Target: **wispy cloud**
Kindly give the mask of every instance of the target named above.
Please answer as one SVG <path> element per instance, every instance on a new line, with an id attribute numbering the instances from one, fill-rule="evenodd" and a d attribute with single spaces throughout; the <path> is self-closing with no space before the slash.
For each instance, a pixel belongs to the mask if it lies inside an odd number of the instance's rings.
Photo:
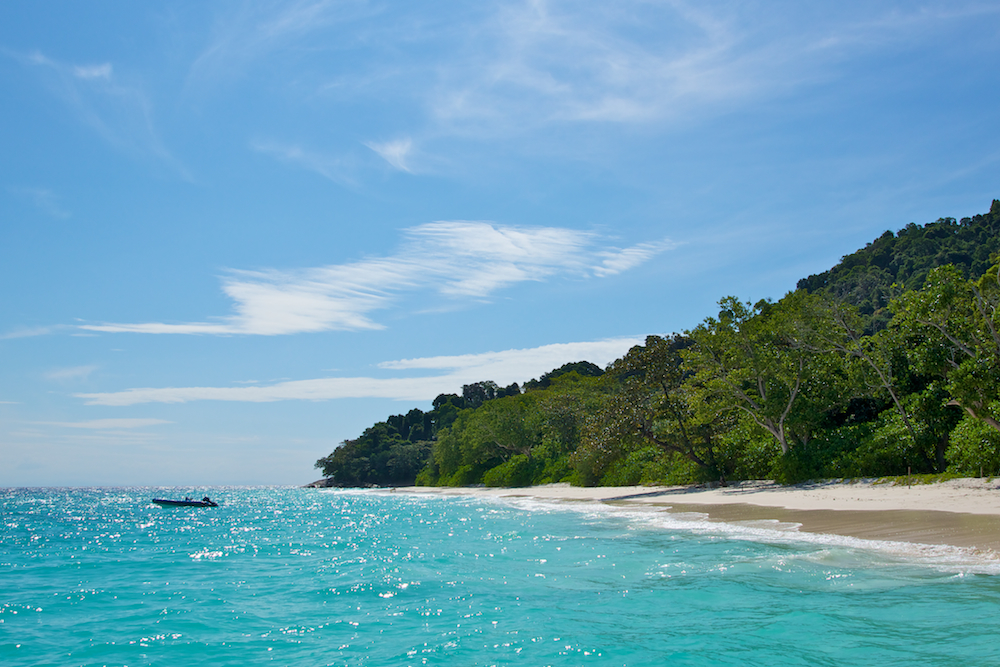
<path id="1" fill-rule="evenodd" d="M 107 457 L 109 453 L 106 448 L 126 448 L 133 453 L 136 447 L 142 447 L 162 443 L 164 436 L 154 430 L 146 430 L 142 428 L 115 427 L 105 428 L 77 428 L 65 423 L 36 422 L 26 423 L 22 426 L 4 433 L 5 443 L 20 443 L 21 447 L 15 446 L 8 454 L 12 453 L 24 459 L 35 459 L 39 467 L 57 462 L 64 462 L 67 456 L 73 457 L 79 456 L 81 452 L 91 452 L 90 456 L 83 455 L 91 465 L 95 458 Z M 49 457 L 37 457 L 38 451 L 50 450 L 51 456 L 62 457 L 40 462 Z M 116 467 L 120 461 L 116 451 L 110 458 L 114 463 L 110 468 Z M 102 452 L 102 457 L 93 457 L 93 452 Z M 103 458 L 106 463 L 109 459 Z"/>
<path id="2" fill-rule="evenodd" d="M 68 325 L 57 325 L 53 326 L 24 327 L 13 330 L 0 335 L 0 340 L 6 340 L 24 338 L 48 335 L 68 328 Z"/>
<path id="3" fill-rule="evenodd" d="M 460 392 L 462 385 L 484 380 L 492 380 L 502 385 L 527 381 L 566 363 L 584 360 L 603 366 L 620 357 L 630 348 L 643 342 L 643 337 L 624 337 L 597 341 L 547 345 L 536 348 L 510 350 L 477 354 L 409 359 L 385 362 L 379 366 L 385 370 L 408 371 L 444 370 L 449 372 L 422 377 L 375 378 L 371 377 L 327 378 L 281 382 L 264 386 L 139 388 L 119 392 L 76 394 L 90 405 L 121 406 L 148 403 L 182 403 L 203 400 L 248 402 L 270 402 L 288 400 L 320 401 L 347 398 L 376 398 L 418 401 L 430 400 L 440 394 Z"/>
<path id="4" fill-rule="evenodd" d="M 75 382 L 87 380 L 91 374 L 99 368 L 95 365 L 83 365 L 77 366 L 60 368 L 49 371 L 44 374 L 44 377 L 49 380 L 59 382 Z"/>
<path id="5" fill-rule="evenodd" d="M 108 418 L 76 422 L 34 422 L 38 424 L 71 428 L 99 430 L 109 430 L 136 429 L 165 424 L 174 423 L 166 420 L 150 418 Z"/>
<path id="6" fill-rule="evenodd" d="M 31 201 L 33 205 L 46 214 L 53 218 L 62 219 L 69 218 L 71 214 L 61 203 L 61 198 L 51 190 L 44 188 L 11 186 L 8 189 L 12 194 L 26 198 Z"/>
<path id="7" fill-rule="evenodd" d="M 676 248 L 677 244 L 669 240 L 664 240 L 659 242 L 643 243 L 628 248 L 603 251 L 599 254 L 602 259 L 601 264 L 593 269 L 594 275 L 601 277 L 619 274 L 642 264 L 662 252 Z"/>
<path id="8" fill-rule="evenodd" d="M 677 119 L 690 120 L 706 113 L 726 113 L 750 100 L 771 96 L 834 77 L 844 62 L 875 49 L 920 44 L 932 29 L 940 30 L 945 22 L 999 11 L 990 3 L 921 3 L 908 8 L 895 3 L 872 3 L 862 8 L 847 6 L 764 8 L 751 4 L 690 2 L 678 0 L 664 2 L 572 3 L 555 0 L 527 0 L 500 5 L 486 23 L 468 31 L 470 41 L 438 69 L 438 84 L 428 89 L 427 100 L 434 116 L 442 125 L 508 132 L 561 123 L 597 122 L 643 125 Z"/>
<path id="9" fill-rule="evenodd" d="M 371 142 L 365 144 L 393 167 L 398 170 L 412 173 L 412 170 L 408 164 L 408 160 L 412 147 L 412 140 L 408 138 L 381 143 Z"/>
<path id="10" fill-rule="evenodd" d="M 358 181 L 352 176 L 356 166 L 348 156 L 330 156 L 313 150 L 305 149 L 298 145 L 272 141 L 256 141 L 251 143 L 251 148 L 256 151 L 268 155 L 277 159 L 317 173 L 338 184 L 349 186 L 356 186 Z"/>
<path id="11" fill-rule="evenodd" d="M 188 178 L 187 172 L 164 145 L 154 122 L 153 104 L 141 84 L 134 80 L 128 81 L 117 75 L 111 63 L 74 64 L 61 62 L 36 51 L 28 55 L 14 56 L 23 64 L 36 70 L 49 90 L 72 110 L 84 124 L 90 127 L 118 150 L 137 156 L 150 156 L 166 164 Z"/>
<path id="12" fill-rule="evenodd" d="M 494 124 L 505 119 L 525 128 L 553 122 L 580 121 L 635 123 L 661 119 L 682 105 L 744 94 L 751 79 L 738 76 L 743 56 L 739 51 L 739 28 L 734 16 L 693 7 L 681 2 L 655 3 L 635 2 L 627 9 L 597 3 L 583 6 L 538 0 L 503 5 L 477 35 L 477 47 L 467 58 L 456 59 L 443 70 L 442 85 L 435 92 L 433 108 L 438 119 L 457 122 L 483 120 Z M 657 25 L 655 34 L 643 30 L 647 25 Z"/>
<path id="13" fill-rule="evenodd" d="M 287 2 L 255 3 L 240 5 L 238 9 L 220 16 L 209 44 L 192 64 L 190 75 L 191 81 L 206 81 L 230 76 L 241 71 L 255 61 L 277 50 L 301 40 L 307 35 L 370 13 L 365 0 L 294 0 Z"/>
<path id="14" fill-rule="evenodd" d="M 427 136 L 441 137 L 469 131 L 495 133 L 521 132 L 557 123 L 606 122 L 629 124 L 654 122 L 711 104 L 725 103 L 773 86 L 777 82 L 789 83 L 788 60 L 767 45 L 774 41 L 754 35 L 763 21 L 744 10 L 674 0 L 654 3 L 636 0 L 614 5 L 537 0 L 481 3 L 475 10 L 430 13 L 417 8 L 401 8 L 390 15 L 383 7 L 362 1 L 330 2 L 312 0 L 245 5 L 220 17 L 213 38 L 191 67 L 191 80 L 237 79 L 258 59 L 296 58 L 295 85 L 309 89 L 303 76 L 316 77 L 318 90 L 333 91 L 337 100 L 386 99 L 414 115 L 427 114 Z M 409 171 L 412 137 L 366 144 L 396 169 Z M 331 66 L 321 71 L 300 69 L 302 52 L 310 50 L 350 55 L 333 61 L 351 66 Z"/>
<path id="15" fill-rule="evenodd" d="M 370 164 L 371 160 L 358 155 L 356 151 L 347 150 L 334 154 L 317 149 L 304 147 L 300 144 L 269 140 L 257 140 L 250 143 L 251 149 L 287 164 L 316 173 L 337 184 L 352 188 L 358 187 L 360 183 L 358 176 L 361 168 Z M 367 142 L 363 144 L 396 170 L 410 173 L 415 173 L 410 161 L 413 154 L 413 141 L 407 138 L 383 143 Z"/>
<path id="16" fill-rule="evenodd" d="M 110 63 L 104 63 L 99 65 L 77 66 L 73 66 L 72 71 L 78 78 L 85 79 L 102 79 L 108 81 L 112 79 L 113 68 Z"/>
<path id="17" fill-rule="evenodd" d="M 695 123 L 708 116 L 737 112 L 796 90 L 849 75 L 853 63 L 877 50 L 905 49 L 925 42 L 952 23 L 997 10 L 994 4 L 971 0 L 932 0 L 908 7 L 897 2 L 829 3 L 821 7 L 791 3 L 764 4 L 629 0 L 613 4 L 556 0 L 487 1 L 455 11 L 427 9 L 418 5 L 387 6 L 363 1 L 292 0 L 287 2 L 249 3 L 222 10 L 212 37 L 191 68 L 191 81 L 241 80 L 258 62 L 267 59 L 274 72 L 292 73 L 279 83 L 292 96 L 307 96 L 311 105 L 328 103 L 364 109 L 391 109 L 407 129 L 381 128 L 377 133 L 405 136 L 390 140 L 372 139 L 365 144 L 396 170 L 421 172 L 414 147 L 436 156 L 444 166 L 462 163 L 454 158 L 455 138 L 482 142 L 521 136 L 561 143 L 563 151 L 577 151 L 577 143 L 558 133 L 600 125 L 671 127 Z M 301 146 L 262 145 L 258 148 L 343 183 L 358 165 L 340 165 L 342 160 Z M 350 131 L 362 136 L 375 136 L 367 118 Z"/>
<path id="18" fill-rule="evenodd" d="M 591 232 L 555 227 L 514 227 L 476 221 L 449 221 L 432 223 L 405 230 L 402 248 L 393 255 L 365 259 L 352 263 L 293 271 L 232 271 L 223 281 L 223 290 L 235 303 L 236 314 L 210 322 L 121 324 L 115 323 L 81 325 L 81 329 L 109 332 L 199 334 L 245 334 L 274 335 L 339 330 L 367 330 L 383 328 L 370 315 L 394 305 L 398 296 L 405 292 L 424 292 L 451 299 L 482 300 L 501 289 L 526 281 L 541 281 L 557 275 L 604 277 L 632 268 L 672 246 L 669 241 L 641 244 L 632 248 L 610 251 L 601 246 L 604 239 Z"/>
<path id="19" fill-rule="evenodd" d="M 404 48 L 410 62 L 387 58 L 380 69 L 393 74 L 384 78 L 396 95 L 412 95 L 428 113 L 428 136 L 460 135 L 479 139 L 538 132 L 557 126 L 586 126 L 594 123 L 644 126 L 697 122 L 706 115 L 727 114 L 807 86 L 821 84 L 848 74 L 852 64 L 874 52 L 914 48 L 960 22 L 1000 11 L 994 3 L 930 1 L 909 6 L 895 2 L 855 3 L 818 7 L 790 4 L 707 3 L 684 0 L 627 0 L 615 4 L 558 0 L 482 3 L 479 12 L 462 12 L 456 23 L 422 21 L 420 25 L 437 27 L 411 43 L 400 35 L 365 41 L 364 45 L 391 43 L 394 55 Z M 383 27 L 387 32 L 411 27 L 402 23 Z M 366 72 L 366 80 L 381 80 L 381 72 Z M 411 45 L 438 47 L 421 52 Z M 378 54 L 368 61 L 382 62 Z"/>

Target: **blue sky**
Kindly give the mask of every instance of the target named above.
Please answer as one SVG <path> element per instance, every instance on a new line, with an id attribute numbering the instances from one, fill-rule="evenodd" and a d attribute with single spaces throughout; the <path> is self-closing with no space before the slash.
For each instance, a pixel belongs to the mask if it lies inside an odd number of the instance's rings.
<path id="1" fill-rule="evenodd" d="M 0 4 L 0 262 L 0 485 L 293 484 L 314 480 L 313 462 L 372 423 L 475 381 L 522 382 L 571 360 L 608 364 L 647 334 L 683 331 L 710 315 L 720 297 L 776 298 L 890 228 L 985 212 L 1000 193 L 1000 2 L 552 2 L 143 2 L 42 3 L 13 0 Z"/>

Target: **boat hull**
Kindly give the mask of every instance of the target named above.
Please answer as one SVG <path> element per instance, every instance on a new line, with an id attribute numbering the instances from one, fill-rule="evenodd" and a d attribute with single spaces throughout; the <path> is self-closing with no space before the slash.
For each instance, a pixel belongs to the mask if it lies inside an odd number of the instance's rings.
<path id="1" fill-rule="evenodd" d="M 180 500 L 160 499 L 154 498 L 151 502 L 163 506 L 196 507 L 218 507 L 217 503 L 209 501 Z"/>

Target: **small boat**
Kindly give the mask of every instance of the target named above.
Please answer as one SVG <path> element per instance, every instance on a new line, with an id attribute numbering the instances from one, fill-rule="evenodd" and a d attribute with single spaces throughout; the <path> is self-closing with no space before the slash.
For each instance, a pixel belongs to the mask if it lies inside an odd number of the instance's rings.
<path id="1" fill-rule="evenodd" d="M 167 506 L 174 507 L 178 506 L 185 507 L 218 507 L 218 504 L 206 497 L 201 500 L 194 500 L 188 499 L 180 500 L 164 499 L 156 498 L 152 499 L 153 503 L 163 506 Z"/>

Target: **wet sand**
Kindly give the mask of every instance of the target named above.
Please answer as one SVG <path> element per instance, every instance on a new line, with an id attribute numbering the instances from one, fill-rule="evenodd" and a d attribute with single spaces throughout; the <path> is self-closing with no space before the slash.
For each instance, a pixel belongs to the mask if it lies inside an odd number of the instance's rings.
<path id="1" fill-rule="evenodd" d="M 833 534 L 868 539 L 957 546 L 1000 552 L 1000 516 L 933 511 L 899 510 L 794 510 L 745 504 L 724 504 L 706 505 L 672 503 L 668 511 L 705 513 L 712 520 L 735 522 L 770 520 L 800 524 L 800 532 Z"/>

